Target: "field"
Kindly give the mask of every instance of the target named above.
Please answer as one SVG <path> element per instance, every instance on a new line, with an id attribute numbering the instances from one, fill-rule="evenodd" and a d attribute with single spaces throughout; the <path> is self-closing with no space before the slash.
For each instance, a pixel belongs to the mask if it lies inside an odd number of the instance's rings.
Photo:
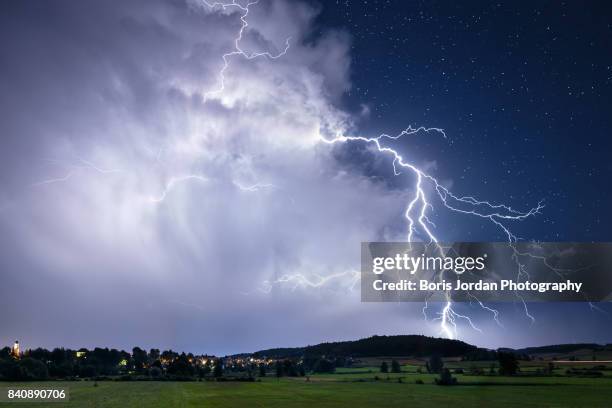
<path id="1" fill-rule="evenodd" d="M 460 385 L 447 387 L 433 384 L 434 375 L 417 373 L 416 366 L 407 364 L 402 367 L 402 372 L 394 374 L 381 374 L 376 366 L 341 369 L 335 374 L 314 375 L 307 378 L 280 378 L 266 377 L 257 382 L 169 382 L 135 381 L 130 382 L 100 381 L 95 387 L 92 381 L 30 383 L 0 383 L 0 387 L 56 388 L 64 387 L 69 389 L 70 399 L 69 403 L 38 403 L 0 404 L 4 406 L 33 407 L 162 407 L 275 407 L 281 408 L 302 407 L 348 407 L 352 408 L 393 407 L 526 407 L 612 407 L 612 377 L 607 370 L 603 378 L 584 378 L 561 376 L 561 368 L 555 377 L 515 377 L 456 375 Z M 416 384 L 419 379 L 425 384 Z"/>

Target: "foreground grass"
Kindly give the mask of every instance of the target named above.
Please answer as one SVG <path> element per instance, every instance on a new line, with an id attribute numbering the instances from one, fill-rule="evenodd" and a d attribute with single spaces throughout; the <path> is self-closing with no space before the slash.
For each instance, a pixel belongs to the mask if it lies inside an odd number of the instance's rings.
<path id="1" fill-rule="evenodd" d="M 386 380 L 386 375 L 380 376 L 381 380 L 374 382 L 372 374 L 356 374 L 356 378 L 361 376 L 362 383 L 349 374 L 315 376 L 308 382 L 303 378 L 277 380 L 267 377 L 261 382 L 249 383 L 227 382 L 223 383 L 209 382 L 99 382 L 97 388 L 90 381 L 30 383 L 20 384 L 0 382 L 0 386 L 12 386 L 33 388 L 64 387 L 69 389 L 70 399 L 69 403 L 18 403 L 18 407 L 207 407 L 215 408 L 236 407 L 264 407 L 268 408 L 315 407 L 429 407 L 451 406 L 455 408 L 468 407 L 591 407 L 612 407 L 612 380 L 608 378 L 593 379 L 561 377 L 533 378 L 477 377 L 458 376 L 461 386 L 443 387 L 431 384 L 432 378 L 427 375 L 395 375 Z M 420 386 L 413 382 L 419 377 L 426 383 Z M 4 406 L 15 406 L 15 403 L 0 404 Z M 401 384 L 397 380 L 397 376 L 403 377 Z"/>

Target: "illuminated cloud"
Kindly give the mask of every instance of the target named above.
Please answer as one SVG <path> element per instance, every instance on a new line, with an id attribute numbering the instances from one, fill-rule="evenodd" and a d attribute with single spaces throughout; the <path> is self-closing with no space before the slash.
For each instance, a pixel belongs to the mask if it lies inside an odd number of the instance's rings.
<path id="1" fill-rule="evenodd" d="M 351 289 L 359 259 L 359 242 L 366 240 L 390 240 L 404 235 L 406 225 L 398 224 L 410 191 L 397 191 L 336 159 L 335 148 L 318 143 L 320 135 L 351 128 L 351 117 L 337 108 L 340 97 L 349 87 L 349 35 L 333 30 L 314 37 L 311 31 L 316 10 L 307 5 L 276 1 L 253 5 L 240 47 L 248 52 L 282 53 L 289 38 L 290 48 L 281 59 L 232 57 L 220 90 L 223 55 L 235 49 L 234 39 L 242 24 L 238 8 L 210 8 L 200 2 L 157 1 L 149 3 L 124 2 L 111 8 L 100 2 L 57 2 L 30 7 L 14 4 L 10 14 L 38 23 L 25 25 L 2 21 L 1 35 L 21 39 L 10 46 L 8 63 L 3 65 L 1 108 L 7 120 L 0 124 L 4 147 L 0 153 L 4 190 L 0 198 L 0 228 L 2 232 L 2 268 L 13 271 L 6 284 L 21 291 L 2 291 L 2 298 L 21 318 L 3 317 L 1 322 L 11 336 L 17 333 L 26 341 L 73 345 L 115 344 L 120 336 L 125 347 L 135 344 L 219 352 L 269 345 L 350 337 L 395 330 L 377 316 L 380 306 L 365 309 Z M 403 307 L 386 314 L 394 321 L 410 326 Z M 338 323 L 359 317 L 369 323 L 351 329 Z M 329 288 L 305 291 L 300 286 L 315 286 L 329 278 Z"/>

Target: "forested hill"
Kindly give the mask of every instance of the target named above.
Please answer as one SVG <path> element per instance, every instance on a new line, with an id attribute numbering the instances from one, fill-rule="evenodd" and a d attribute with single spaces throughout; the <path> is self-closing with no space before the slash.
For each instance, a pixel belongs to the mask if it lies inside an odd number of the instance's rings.
<path id="1" fill-rule="evenodd" d="M 534 354 L 557 353 L 568 353 L 586 349 L 591 350 L 612 350 L 612 344 L 604 345 L 593 343 L 575 343 L 573 344 L 562 344 L 542 346 L 522 348 L 514 351 L 524 354 Z"/>
<path id="2" fill-rule="evenodd" d="M 373 357 L 378 356 L 427 356 L 435 354 L 445 357 L 462 356 L 468 353 L 478 351 L 477 347 L 461 341 L 415 335 L 398 335 L 394 336 L 375 336 L 354 341 L 332 342 L 294 348 L 278 348 L 262 350 L 252 354 L 257 357 L 265 356 L 269 358 L 331 356 Z"/>

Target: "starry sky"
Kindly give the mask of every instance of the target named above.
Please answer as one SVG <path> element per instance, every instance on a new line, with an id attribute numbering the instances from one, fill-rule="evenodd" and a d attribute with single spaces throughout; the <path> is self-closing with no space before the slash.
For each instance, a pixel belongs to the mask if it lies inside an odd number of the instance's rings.
<path id="1" fill-rule="evenodd" d="M 363 143 L 324 144 L 321 138 L 344 134 L 374 137 L 420 126 L 445 129 L 446 138 L 439 132 L 420 132 L 389 143 L 406 158 L 454 192 L 528 211 L 542 201 L 545 206 L 539 215 L 507 225 L 520 239 L 546 241 L 611 241 L 611 163 L 612 9 L 606 2 L 467 2 L 262 0 L 245 14 L 244 1 L 222 9 L 198 0 L 46 1 L 27 0 L 0 4 L 0 265 L 0 345 L 19 339 L 24 347 L 155 347 L 206 353 L 225 354 L 364 337 L 376 334 L 422 334 L 440 336 L 439 305 L 432 305 L 425 321 L 421 304 L 362 304 L 355 286 L 361 242 L 406 240 L 405 208 L 416 192 L 409 174 L 395 177 L 391 161 Z M 568 342 L 612 342 L 611 308 L 606 304 L 530 304 L 531 321 L 520 304 L 499 304 L 501 328 L 487 311 L 467 303 L 456 308 L 474 319 L 482 333 L 459 321 L 458 338 L 484 347 L 515 347 Z M 433 200 L 430 217 L 443 241 L 504 241 L 503 231 L 485 219 L 452 213 Z M 236 52 L 236 40 L 243 23 L 248 21 Z"/>
<path id="2" fill-rule="evenodd" d="M 453 177 L 455 191 L 477 191 L 488 199 L 509 203 L 520 208 L 542 200 L 546 206 L 538 218 L 513 227 L 524 240 L 606 242 L 611 240 L 612 176 L 612 110 L 612 6 L 605 2 L 539 2 L 339 1 L 323 7 L 320 19 L 321 26 L 346 27 L 353 35 L 351 65 L 354 88 L 345 95 L 345 102 L 357 112 L 366 104 L 371 112 L 360 128 L 374 135 L 404 127 L 409 124 L 437 126 L 445 129 L 450 140 L 411 141 L 405 152 L 437 159 L 437 172 Z M 567 324 L 579 324 L 592 337 L 610 343 L 609 304 L 598 304 L 606 313 L 593 312 L 583 304 L 556 304 L 534 304 L 530 307 L 554 334 L 552 338 L 534 330 L 525 334 L 533 343 L 580 340 L 564 333 Z M 490 224 L 475 225 L 455 218 L 447 218 L 447 240 L 505 240 Z M 498 305 L 499 309 L 520 320 L 521 315 L 516 306 Z"/>
<path id="3" fill-rule="evenodd" d="M 480 191 L 491 199 L 508 202 L 519 207 L 543 200 L 547 207 L 540 218 L 524 228 L 523 238 L 545 241 L 610 241 L 612 190 L 606 186 L 612 177 L 612 153 L 610 101 L 612 94 L 612 7 L 605 2 L 456 2 L 434 1 L 339 1 L 326 3 L 320 18 L 321 27 L 345 27 L 353 35 L 351 64 L 354 87 L 346 96 L 346 103 L 358 110 L 363 103 L 370 107 L 371 115 L 361 128 L 374 134 L 393 131 L 409 124 L 446 128 L 450 140 L 446 143 L 433 142 L 415 147 L 420 154 L 443 158 L 438 161 L 439 173 L 451 175 L 458 191 Z M 471 240 L 490 239 L 492 231 L 473 231 Z"/>

